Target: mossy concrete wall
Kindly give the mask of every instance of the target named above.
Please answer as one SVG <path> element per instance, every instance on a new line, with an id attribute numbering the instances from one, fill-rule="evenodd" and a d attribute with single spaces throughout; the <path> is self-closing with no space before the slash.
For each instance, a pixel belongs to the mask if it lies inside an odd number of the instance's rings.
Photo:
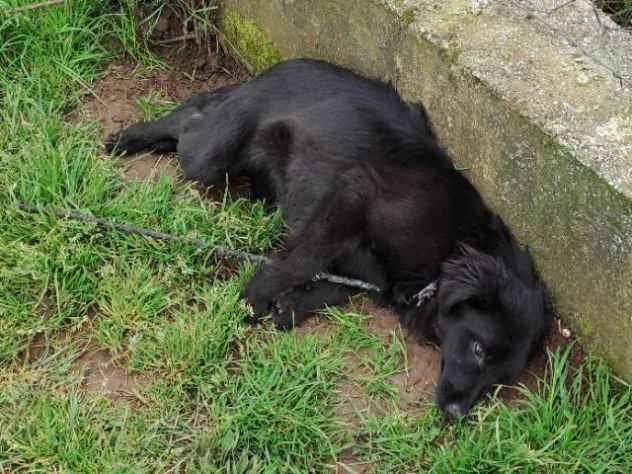
<path id="1" fill-rule="evenodd" d="M 283 57 L 318 57 L 342 64 L 369 75 L 392 81 L 407 99 L 424 101 L 443 143 L 458 164 L 469 168 L 468 174 L 491 205 L 501 213 L 512 226 L 519 239 L 531 247 L 541 274 L 552 290 L 558 314 L 579 334 L 584 346 L 607 359 L 614 369 L 632 381 L 632 103 L 630 90 L 602 70 L 589 64 L 578 68 L 572 46 L 556 42 L 522 16 L 505 8 L 491 8 L 474 15 L 467 0 L 424 1 L 420 0 L 224 0 L 224 12 L 234 25 L 231 35 L 239 34 L 239 23 L 255 24 Z M 267 55 L 266 64 L 276 61 L 277 55 Z M 255 49 L 240 54 L 257 54 Z"/>

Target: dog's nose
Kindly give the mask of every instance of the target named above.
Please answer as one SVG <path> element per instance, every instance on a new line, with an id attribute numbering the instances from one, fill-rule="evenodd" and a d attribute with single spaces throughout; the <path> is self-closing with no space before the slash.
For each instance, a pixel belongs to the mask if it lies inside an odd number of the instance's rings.
<path id="1" fill-rule="evenodd" d="M 466 412 L 465 408 L 461 405 L 457 403 L 452 403 L 447 405 L 446 405 L 444 409 L 447 414 L 454 418 L 459 418 L 463 416 Z"/>

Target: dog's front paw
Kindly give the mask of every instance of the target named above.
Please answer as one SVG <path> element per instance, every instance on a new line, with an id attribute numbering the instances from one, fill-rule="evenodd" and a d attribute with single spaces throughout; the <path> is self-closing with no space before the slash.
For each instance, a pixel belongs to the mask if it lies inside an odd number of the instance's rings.
<path id="1" fill-rule="evenodd" d="M 297 326 L 309 316 L 309 312 L 302 307 L 295 292 L 290 292 L 290 293 L 280 296 L 272 310 L 272 318 L 276 327 L 280 330 L 286 330 Z"/>
<path id="2" fill-rule="evenodd" d="M 260 323 L 262 319 L 270 313 L 271 307 L 271 301 L 263 297 L 258 289 L 257 280 L 251 279 L 241 293 L 241 297 L 245 302 L 247 315 L 246 320 L 251 324 L 256 324 Z"/>
<path id="3" fill-rule="evenodd" d="M 253 325 L 259 324 L 270 312 L 270 306 L 265 303 L 250 302 L 247 298 L 243 298 L 246 316 L 245 317 L 246 322 Z"/>
<path id="4" fill-rule="evenodd" d="M 275 305 L 272 309 L 271 316 L 276 328 L 280 330 L 287 330 L 292 328 L 296 325 L 295 318 L 295 312 L 292 306 L 289 304 L 287 300 L 280 299 Z"/>

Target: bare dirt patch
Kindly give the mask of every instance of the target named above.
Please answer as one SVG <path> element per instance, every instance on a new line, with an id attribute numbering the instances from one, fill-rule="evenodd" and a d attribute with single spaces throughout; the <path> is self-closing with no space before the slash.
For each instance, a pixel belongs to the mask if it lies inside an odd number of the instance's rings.
<path id="1" fill-rule="evenodd" d="M 48 338 L 46 333 L 40 332 L 35 335 L 26 346 L 24 350 L 20 355 L 20 358 L 23 364 L 26 365 L 41 358 L 45 354 L 49 347 L 49 343 Z"/>
<path id="2" fill-rule="evenodd" d="M 425 404 L 432 400 L 437 380 L 440 361 L 438 351 L 431 345 L 422 343 L 413 335 L 402 333 L 398 315 L 391 309 L 376 305 L 367 298 L 360 298 L 354 302 L 353 311 L 359 310 L 369 316 L 361 325 L 364 330 L 377 336 L 386 348 L 393 344 L 393 336 L 404 336 L 406 360 L 401 361 L 402 370 L 388 377 L 388 381 L 398 394 L 395 402 L 398 408 L 414 416 L 418 415 Z M 370 369 L 364 364 L 362 353 L 351 353 L 346 356 L 342 370 L 338 389 L 340 402 L 336 409 L 336 417 L 352 437 L 363 423 L 363 418 L 370 413 L 387 413 L 393 409 L 393 401 L 368 395 L 360 382 L 363 377 L 370 376 Z M 359 474 L 369 471 L 373 465 L 357 458 L 353 453 L 353 448 L 349 448 L 341 453 L 336 460 L 332 460 L 332 472 L 353 472 Z M 299 337 L 316 334 L 328 337 L 337 331 L 336 323 L 323 317 L 314 316 L 295 329 Z"/>
<path id="3" fill-rule="evenodd" d="M 406 346 L 406 363 L 407 369 L 390 377 L 390 381 L 399 393 L 400 403 L 400 408 L 407 410 L 418 408 L 420 403 L 431 399 L 437 380 L 440 361 L 439 353 L 435 347 L 427 343 L 421 342 L 413 335 L 404 333 Z M 363 324 L 363 328 L 369 332 L 375 334 L 387 346 L 392 343 L 392 336 L 402 331 L 397 314 L 391 309 L 378 306 L 367 299 L 361 302 L 362 311 L 370 316 Z M 365 409 L 362 401 L 365 397 L 349 376 L 340 388 L 342 397 L 349 406 L 342 407 L 342 413 L 350 415 L 356 411 Z M 336 331 L 336 323 L 326 319 L 316 316 L 307 320 L 295 329 L 299 337 L 315 333 L 327 335 Z M 360 357 L 348 357 L 343 370 L 344 375 L 358 374 L 365 370 Z M 345 414 L 344 419 L 348 418 Z"/>
<path id="4" fill-rule="evenodd" d="M 440 361 L 439 352 L 432 345 L 419 341 L 416 336 L 402 331 L 397 313 L 391 309 L 379 306 L 366 299 L 362 299 L 359 304 L 362 312 L 370 316 L 363 324 L 363 329 L 377 336 L 387 348 L 393 341 L 393 335 L 400 335 L 404 337 L 406 360 L 401 361 L 402 371 L 388 377 L 388 381 L 398 393 L 396 401 L 397 407 L 414 417 L 418 415 L 426 404 L 432 400 L 437 381 Z M 339 389 L 341 402 L 336 410 L 336 415 L 352 436 L 363 422 L 362 417 L 369 413 L 387 413 L 393 409 L 392 402 L 377 397 L 373 398 L 366 394 L 358 379 L 367 374 L 369 370 L 364 365 L 360 354 L 352 354 L 345 360 Z M 332 466 L 332 472 L 352 472 L 359 474 L 370 471 L 373 465 L 357 458 L 353 453 L 353 448 L 349 448 L 341 453 Z M 327 333 L 333 332 L 336 323 L 320 318 L 312 318 L 296 330 L 301 335 L 312 332 Z"/>
<path id="5" fill-rule="evenodd" d="M 399 392 L 400 402 L 400 408 L 407 411 L 418 409 L 420 403 L 432 399 L 437 382 L 440 365 L 439 351 L 432 344 L 419 340 L 415 335 L 404 332 L 406 344 L 406 352 L 407 370 L 391 377 L 392 382 Z M 385 343 L 389 343 L 393 332 L 400 331 L 399 316 L 392 310 L 369 304 L 367 308 L 372 317 L 368 320 L 367 328 L 381 338 Z"/>
<path id="6" fill-rule="evenodd" d="M 124 58 L 111 64 L 92 88 L 94 95 L 87 95 L 83 105 L 83 111 L 103 124 L 103 137 L 142 118 L 135 104 L 136 99 L 143 97 L 154 96 L 181 103 L 196 93 L 214 89 L 250 78 L 249 74 L 235 61 L 220 50 L 213 52 L 188 43 L 185 47 L 164 48 L 158 53 L 169 69 L 155 68 L 151 70 L 142 69 L 130 58 Z"/>
<path id="7" fill-rule="evenodd" d="M 101 125 L 103 138 L 125 126 L 140 121 L 142 117 L 136 103 L 139 98 L 153 97 L 175 102 L 182 102 L 196 93 L 211 90 L 250 78 L 248 72 L 218 46 L 213 49 L 200 47 L 191 42 L 162 48 L 157 51 L 167 65 L 168 69 L 155 68 L 151 70 L 142 69 L 130 58 L 124 58 L 110 64 L 91 89 L 92 93 L 86 96 L 79 115 L 95 120 Z M 173 176 L 179 175 L 177 160 L 174 154 L 158 154 L 144 153 L 121 160 L 126 177 L 141 179 L 154 177 L 161 173 L 167 173 Z"/>
<path id="8" fill-rule="evenodd" d="M 152 377 L 146 374 L 130 374 L 127 369 L 127 356 L 123 354 L 115 355 L 105 348 L 101 347 L 91 339 L 92 328 L 88 325 L 78 329 L 61 329 L 51 335 L 45 332 L 37 333 L 22 352 L 20 365 L 24 367 L 32 365 L 46 365 L 50 357 L 58 357 L 64 353 L 64 348 L 70 348 L 67 354 L 72 356 L 78 348 L 79 354 L 70 362 L 68 373 L 73 381 L 78 382 L 81 389 L 88 393 L 100 393 L 114 400 L 124 400 L 135 401 L 142 400 L 140 393 L 144 387 L 151 383 Z"/>
<path id="9" fill-rule="evenodd" d="M 124 359 L 120 357 L 113 357 L 107 349 L 95 347 L 89 347 L 72 363 L 72 370 L 78 373 L 82 378 L 81 386 L 83 390 L 89 393 L 101 393 L 112 399 L 119 400 L 138 400 L 140 397 L 139 393 L 152 380 L 146 375 L 130 374 L 124 366 Z"/>

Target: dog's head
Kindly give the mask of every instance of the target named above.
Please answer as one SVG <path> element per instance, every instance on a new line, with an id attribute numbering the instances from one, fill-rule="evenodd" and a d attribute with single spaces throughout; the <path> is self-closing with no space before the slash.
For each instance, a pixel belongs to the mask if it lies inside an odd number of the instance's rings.
<path id="1" fill-rule="evenodd" d="M 444 413 L 456 417 L 464 415 L 481 396 L 493 385 L 511 383 L 525 368 L 531 356 L 545 337 L 551 322 L 551 314 L 548 307 L 546 290 L 534 273 L 532 259 L 528 250 L 520 250 L 512 237 L 500 252 L 484 253 L 466 245 L 461 245 L 457 254 L 443 264 L 441 277 L 435 303 L 435 316 L 432 326 L 435 338 L 441 346 L 442 357 L 441 370 L 437 392 L 437 403 Z"/>
<path id="2" fill-rule="evenodd" d="M 436 290 L 430 299 L 426 299 L 404 315 L 403 323 L 440 345 L 442 360 L 437 392 L 437 401 L 441 410 L 449 416 L 458 417 L 463 415 L 494 385 L 512 383 L 525 368 L 531 356 L 541 347 L 551 325 L 552 317 L 546 289 L 535 273 L 530 252 L 520 248 L 509 230 L 498 216 L 491 215 L 485 232 L 487 245 L 478 245 L 485 250 L 478 250 L 462 243 L 453 255 L 443 263 Z"/>

